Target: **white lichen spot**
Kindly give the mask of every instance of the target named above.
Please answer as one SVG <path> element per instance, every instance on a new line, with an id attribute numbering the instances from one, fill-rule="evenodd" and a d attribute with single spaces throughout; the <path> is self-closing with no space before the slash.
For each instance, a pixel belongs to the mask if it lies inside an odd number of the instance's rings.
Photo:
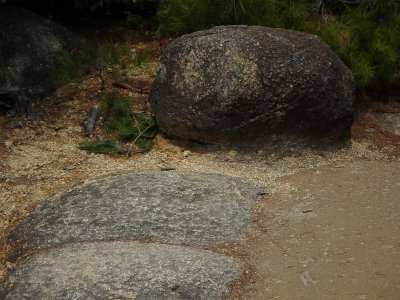
<path id="1" fill-rule="evenodd" d="M 158 71 L 157 69 L 159 79 L 163 82 L 167 79 L 167 70 L 165 65 L 164 64 L 160 63 L 158 67 Z"/>
<path id="2" fill-rule="evenodd" d="M 259 72 L 256 58 L 243 54 L 243 49 L 232 43 L 226 43 L 223 52 L 219 46 L 218 40 L 211 49 L 203 50 L 204 49 L 191 50 L 185 53 L 182 58 L 181 73 L 173 79 L 173 85 L 179 89 L 184 90 L 190 89 L 195 90 L 198 94 L 194 97 L 200 100 L 205 97 L 210 93 L 217 94 L 224 98 L 230 99 L 234 99 L 233 95 L 238 97 L 247 95 L 250 93 L 255 93 L 262 89 L 261 81 L 258 77 Z M 212 91 L 206 86 L 213 86 Z"/>

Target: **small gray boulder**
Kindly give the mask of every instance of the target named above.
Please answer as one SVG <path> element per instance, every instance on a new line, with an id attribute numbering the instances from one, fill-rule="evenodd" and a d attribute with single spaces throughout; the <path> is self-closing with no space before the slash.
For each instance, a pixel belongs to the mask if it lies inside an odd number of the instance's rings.
<path id="1" fill-rule="evenodd" d="M 353 119 L 353 95 L 355 91 L 355 85 L 351 72 L 331 50 L 315 36 L 295 31 L 257 26 L 220 26 L 204 31 L 197 32 L 177 38 L 167 48 L 161 57 L 157 75 L 151 90 L 150 101 L 160 128 L 167 134 L 185 139 L 203 142 L 244 144 L 250 142 L 273 143 L 279 140 L 292 140 L 296 143 L 302 140 L 330 141 L 334 142 L 348 138 Z"/>

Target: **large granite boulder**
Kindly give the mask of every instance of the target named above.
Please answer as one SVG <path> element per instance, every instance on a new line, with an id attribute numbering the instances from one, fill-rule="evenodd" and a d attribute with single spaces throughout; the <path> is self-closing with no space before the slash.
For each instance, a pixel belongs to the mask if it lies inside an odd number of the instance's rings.
<path id="1" fill-rule="evenodd" d="M 265 144 L 286 140 L 297 142 L 310 139 L 319 142 L 335 142 L 349 136 L 349 131 L 353 121 L 353 97 L 355 86 L 351 72 L 331 50 L 314 35 L 288 30 L 255 26 L 221 26 L 183 36 L 173 41 L 166 49 L 161 57 L 157 75 L 151 90 L 150 99 L 159 126 L 166 134 L 190 140 L 215 143 L 230 142 L 239 144 L 259 141 Z"/>
<path id="2" fill-rule="evenodd" d="M 24 9 L 6 5 L 1 5 L 0 11 L 0 96 L 16 97 L 21 102 L 25 102 L 32 98 L 42 96 L 50 92 L 54 86 L 54 83 L 49 75 L 49 72 L 56 69 L 57 63 L 63 55 L 84 49 L 88 46 L 88 42 L 82 38 L 70 32 L 62 26 L 35 14 Z M 26 110 L 27 103 L 19 103 L 22 110 Z M 26 114 L 26 111 L 21 111 Z"/>

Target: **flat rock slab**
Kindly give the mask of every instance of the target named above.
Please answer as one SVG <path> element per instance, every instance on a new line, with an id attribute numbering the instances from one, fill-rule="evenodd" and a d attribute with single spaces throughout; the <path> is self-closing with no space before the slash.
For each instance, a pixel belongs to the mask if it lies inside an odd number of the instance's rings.
<path id="1" fill-rule="evenodd" d="M 95 243 L 72 244 L 40 253 L 25 260 L 15 269 L 11 273 L 0 289 L 0 298 L 5 300 L 30 299 L 128 299 L 217 299 L 225 297 L 229 292 L 233 283 L 241 274 L 241 264 L 234 259 L 207 251 L 195 250 L 178 246 L 154 244 L 142 244 L 134 242 Z"/>
<path id="2" fill-rule="evenodd" d="M 10 243 L 14 244 L 17 250 L 13 255 L 17 256 L 33 250 L 42 249 L 57 245 L 89 241 L 134 240 L 175 244 L 207 245 L 225 243 L 238 240 L 250 227 L 251 213 L 258 189 L 237 179 L 216 174 L 202 174 L 180 175 L 169 172 L 153 172 L 149 173 L 126 174 L 107 177 L 73 187 L 68 191 L 56 195 L 45 201 L 44 205 L 34 212 L 10 234 Z"/>

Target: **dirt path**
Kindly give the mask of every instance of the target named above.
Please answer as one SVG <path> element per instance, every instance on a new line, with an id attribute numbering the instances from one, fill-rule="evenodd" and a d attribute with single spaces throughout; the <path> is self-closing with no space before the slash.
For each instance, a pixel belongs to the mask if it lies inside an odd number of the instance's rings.
<path id="1" fill-rule="evenodd" d="M 260 205 L 260 215 L 264 219 L 258 221 L 267 229 L 249 245 L 249 259 L 255 268 L 255 279 L 238 298 L 247 299 L 398 299 L 400 292 L 400 161 L 358 160 L 339 165 L 335 164 L 303 170 L 291 175 L 278 178 L 278 182 L 290 186 L 292 190 L 286 194 L 278 193 L 265 199 Z"/>

